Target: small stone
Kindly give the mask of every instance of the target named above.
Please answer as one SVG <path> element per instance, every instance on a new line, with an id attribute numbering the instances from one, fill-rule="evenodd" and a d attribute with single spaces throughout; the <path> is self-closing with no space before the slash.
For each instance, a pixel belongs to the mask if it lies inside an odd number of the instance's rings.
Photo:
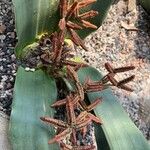
<path id="1" fill-rule="evenodd" d="M 30 71 L 34 72 L 35 70 L 35 68 L 31 68 Z"/>
<path id="2" fill-rule="evenodd" d="M 13 75 L 16 71 L 14 70 L 12 70 Z"/>
<path id="3" fill-rule="evenodd" d="M 30 69 L 31 68 L 27 67 L 26 66 L 25 71 L 30 71 Z"/>
<path id="4" fill-rule="evenodd" d="M 0 81 L 4 82 L 9 78 L 5 75 L 3 77 L 2 75 L 2 80 Z"/>
<path id="5" fill-rule="evenodd" d="M 0 35 L 0 39 L 3 40 L 7 37 L 4 35 Z"/>
<path id="6" fill-rule="evenodd" d="M 131 93 L 130 98 L 132 101 L 138 101 L 138 97 L 136 93 L 132 92 L 134 93 Z"/>
<path id="7" fill-rule="evenodd" d="M 0 85 L 0 88 L 2 91 L 3 87 L 2 82 Z"/>
<path id="8" fill-rule="evenodd" d="M 12 84 L 10 83 L 7 84 L 7 89 L 8 89 L 12 88 Z"/>
<path id="9" fill-rule="evenodd" d="M 14 39 L 15 37 L 15 33 L 14 32 L 10 32 L 10 37 Z"/>
<path id="10" fill-rule="evenodd" d="M 4 25 L 0 25 L 0 32 L 1 34 L 5 32 L 6 28 L 6 26 Z"/>
<path id="11" fill-rule="evenodd" d="M 0 66 L 0 70 L 2 71 L 3 70 L 3 66 Z M 0 59 L 0 61 L 1 61 L 1 60 Z"/>
<path id="12" fill-rule="evenodd" d="M 136 0 L 128 0 L 128 10 L 129 12 L 135 10 L 136 8 Z"/>
<path id="13" fill-rule="evenodd" d="M 6 58 L 3 58 L 2 61 L 6 61 Z"/>
<path id="14" fill-rule="evenodd" d="M 9 21 L 11 25 L 12 24 L 13 24 L 13 19 Z"/>

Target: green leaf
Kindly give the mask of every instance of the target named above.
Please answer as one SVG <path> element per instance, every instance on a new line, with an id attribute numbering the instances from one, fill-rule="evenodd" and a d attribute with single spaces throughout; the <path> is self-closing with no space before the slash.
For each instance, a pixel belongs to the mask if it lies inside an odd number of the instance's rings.
<path id="1" fill-rule="evenodd" d="M 57 10 L 58 8 L 58 0 L 13 0 L 14 7 L 15 11 L 15 20 L 17 33 L 18 39 L 18 43 L 16 47 L 16 55 L 19 56 L 20 56 L 22 49 L 26 46 L 35 42 L 36 38 L 40 35 L 44 33 L 51 33 L 56 30 L 56 26 L 58 23 L 59 19 L 59 15 Z"/>
<path id="2" fill-rule="evenodd" d="M 147 12 L 150 13 L 150 0 L 139 0 L 140 3 Z"/>
<path id="3" fill-rule="evenodd" d="M 50 106 L 57 98 L 57 90 L 55 80 L 47 75 L 43 72 L 41 70 L 33 72 L 26 72 L 21 66 L 18 70 L 14 89 L 14 96 L 10 121 L 10 138 L 13 149 L 14 150 L 58 150 L 59 145 L 53 144 L 49 145 L 48 140 L 52 138 L 54 135 L 54 128 L 48 125 L 43 123 L 40 119 L 41 116 L 53 116 L 54 112 L 54 111 Z"/>
<path id="4" fill-rule="evenodd" d="M 91 102 L 97 98 L 102 96 L 103 100 L 102 104 L 95 108 L 94 111 L 95 114 L 102 119 L 103 123 L 102 128 L 104 132 L 108 142 L 111 150 L 150 150 L 150 147 L 148 143 L 142 134 L 130 119 L 121 106 L 118 102 L 117 99 L 112 93 L 110 89 L 108 89 L 102 92 L 98 92 L 88 93 L 88 98 L 90 102 Z M 97 81 L 101 79 L 102 75 L 95 69 L 91 67 L 87 67 L 89 68 L 84 68 L 78 71 L 78 75 L 80 79 L 81 82 L 83 83 L 86 77 L 90 77 L 92 80 Z M 101 135 L 97 133 L 96 138 L 100 138 Z M 105 150 L 105 147 L 104 149 L 101 150 Z M 99 146 L 98 149 L 100 149 Z"/>
<path id="5" fill-rule="evenodd" d="M 15 17 L 16 27 L 18 39 L 18 43 L 15 50 L 16 52 L 17 57 L 20 57 L 22 50 L 22 49 L 36 41 L 36 38 L 40 35 L 44 33 L 51 33 L 57 30 L 58 26 L 59 17 L 59 13 L 58 8 L 59 0 L 13 0 L 14 7 L 15 11 Z M 82 10 L 81 12 L 83 12 L 89 10 L 90 8 L 99 12 L 99 15 L 94 18 L 91 19 L 91 22 L 100 27 L 103 21 L 106 16 L 108 10 L 114 0 L 97 0 L 97 2 Z M 78 32 L 82 38 L 84 38 L 92 32 L 95 31 L 92 29 L 83 29 L 85 30 L 81 30 Z"/>

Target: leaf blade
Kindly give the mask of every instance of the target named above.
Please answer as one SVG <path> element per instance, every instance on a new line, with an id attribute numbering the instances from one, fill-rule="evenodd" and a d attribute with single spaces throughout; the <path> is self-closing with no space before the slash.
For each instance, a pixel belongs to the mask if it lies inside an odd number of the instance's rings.
<path id="1" fill-rule="evenodd" d="M 43 0 L 33 0 L 31 1 L 27 0 L 13 0 L 13 2 L 15 13 L 15 20 L 17 33 L 18 39 L 18 43 L 15 50 L 16 51 L 16 55 L 19 57 L 21 53 L 21 50 L 26 46 L 35 42 L 36 38 L 43 33 L 52 33 L 56 28 L 57 23 L 58 25 L 59 15 L 57 10 L 58 8 L 58 0 Z"/>
<path id="2" fill-rule="evenodd" d="M 26 149 L 39 150 L 58 149 L 58 145 L 54 144 L 52 145 L 48 145 L 48 140 L 52 138 L 54 135 L 54 128 L 51 128 L 53 127 L 47 125 L 40 121 L 40 117 L 45 115 L 49 116 L 53 116 L 54 112 L 54 110 L 49 107 L 56 99 L 57 97 L 57 93 L 56 84 L 53 78 L 51 78 L 46 75 L 41 71 L 37 71 L 33 73 L 31 72 L 26 72 L 23 68 L 19 68 L 18 70 L 14 91 L 14 96 L 11 116 L 10 123 L 10 138 L 12 146 L 14 150 L 22 150 Z"/>

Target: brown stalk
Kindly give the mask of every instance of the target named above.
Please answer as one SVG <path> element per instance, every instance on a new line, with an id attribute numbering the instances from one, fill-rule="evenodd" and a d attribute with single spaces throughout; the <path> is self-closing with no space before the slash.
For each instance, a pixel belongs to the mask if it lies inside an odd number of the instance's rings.
<path id="1" fill-rule="evenodd" d="M 87 49 L 84 44 L 82 40 L 81 38 L 80 40 L 80 38 L 76 32 L 72 29 L 68 28 L 69 34 L 70 32 L 71 39 L 77 46 L 81 46 L 83 49 L 87 51 Z"/>
<path id="2" fill-rule="evenodd" d="M 93 82 L 90 78 L 89 76 L 85 78 L 83 85 L 83 86 L 86 90 L 89 85 L 90 84 Z"/>
<path id="3" fill-rule="evenodd" d="M 88 111 L 83 111 L 83 113 L 82 111 L 76 119 L 77 122 L 79 123 L 84 121 L 84 120 L 89 118 L 90 120 L 96 122 L 96 123 L 100 123 L 101 125 L 102 121 L 100 118 L 99 118 L 90 113 L 86 112 Z"/>
<path id="4" fill-rule="evenodd" d="M 72 150 L 74 148 L 70 145 L 66 144 L 62 142 L 60 142 L 60 145 L 62 149 L 60 150 Z"/>
<path id="5" fill-rule="evenodd" d="M 54 125 L 56 127 L 60 127 L 58 128 L 64 129 L 68 127 L 68 125 L 64 122 L 60 120 L 55 119 L 48 117 L 40 117 L 41 120 L 47 123 Z"/>
<path id="6" fill-rule="evenodd" d="M 50 106 L 52 107 L 57 107 L 61 106 L 66 105 L 67 99 L 65 98 L 66 99 L 58 100 L 54 103 Z M 79 96 L 77 95 L 76 94 L 73 98 L 72 102 L 74 106 L 79 100 Z"/>
<path id="7" fill-rule="evenodd" d="M 58 43 L 59 45 L 63 45 L 64 44 L 65 32 L 65 28 L 59 32 L 58 35 Z"/>
<path id="8" fill-rule="evenodd" d="M 79 95 L 76 94 L 72 99 L 72 102 L 73 106 L 77 104 L 80 99 Z"/>
<path id="9" fill-rule="evenodd" d="M 60 14 L 61 18 L 64 18 L 66 15 L 68 7 L 68 0 L 60 0 Z"/>
<path id="10" fill-rule="evenodd" d="M 62 106 L 66 104 L 66 97 L 65 99 L 56 101 L 55 103 L 50 106 L 52 107 L 57 107 Z"/>
<path id="11" fill-rule="evenodd" d="M 62 62 L 64 65 L 68 65 L 74 67 L 82 66 L 83 67 L 87 67 L 88 65 L 83 63 L 79 63 L 74 61 L 66 60 L 62 60 Z"/>
<path id="12" fill-rule="evenodd" d="M 60 62 L 61 58 L 61 56 L 63 48 L 62 46 L 64 42 L 65 31 L 63 30 L 61 30 L 58 35 L 58 43 L 57 41 L 58 48 L 56 52 L 55 59 L 54 57 L 54 62 Z"/>
<path id="13" fill-rule="evenodd" d="M 57 37 L 57 33 L 56 31 L 53 35 L 52 40 L 52 45 L 54 53 L 56 53 L 57 49 L 57 44 L 58 40 Z"/>
<path id="14" fill-rule="evenodd" d="M 83 28 L 79 25 L 70 21 L 67 22 L 67 27 L 68 27 L 74 30 L 79 30 Z"/>
<path id="15" fill-rule="evenodd" d="M 58 40 L 58 35 L 56 31 L 54 34 L 53 32 L 52 40 L 53 54 L 52 61 L 54 61 L 56 59 L 58 51 L 58 43 L 59 45 Z"/>
<path id="16" fill-rule="evenodd" d="M 74 83 L 79 82 L 79 80 L 77 74 L 73 69 L 71 66 L 67 65 L 67 68 L 66 66 L 68 76 L 74 81 L 76 82 Z"/>
<path id="17" fill-rule="evenodd" d="M 105 66 L 106 70 L 110 73 L 114 73 L 114 70 L 111 65 L 107 62 L 106 64 L 105 62 Z"/>
<path id="18" fill-rule="evenodd" d="M 131 81 L 135 78 L 135 75 L 133 75 L 129 77 L 119 82 L 118 81 L 118 86 L 120 86 L 126 84 Z"/>
<path id="19" fill-rule="evenodd" d="M 90 10 L 92 11 L 86 12 L 84 13 L 79 15 L 78 17 L 83 20 L 86 19 L 92 18 L 96 16 L 97 14 L 98 16 L 98 11 Z"/>
<path id="20" fill-rule="evenodd" d="M 85 91 L 87 92 L 98 92 L 104 90 L 108 88 L 108 86 L 104 86 L 103 88 L 101 87 L 97 88 L 99 87 L 93 89 L 89 89 Z"/>
<path id="21" fill-rule="evenodd" d="M 80 46 L 79 40 L 78 37 L 73 29 L 67 28 L 71 37 L 72 42 L 73 41 L 75 45 Z"/>
<path id="22" fill-rule="evenodd" d="M 112 77 L 112 76 L 108 74 L 107 76 L 109 80 L 112 84 L 114 86 L 118 86 L 118 84 L 117 80 Z"/>
<path id="23" fill-rule="evenodd" d="M 81 129 L 82 134 L 83 138 L 85 138 L 87 131 L 87 127 L 85 127 Z"/>
<path id="24" fill-rule="evenodd" d="M 88 117 L 93 121 L 98 124 L 102 124 L 102 120 L 94 115 L 90 113 L 88 113 Z"/>
<path id="25" fill-rule="evenodd" d="M 87 106 L 85 102 L 86 101 L 79 101 L 79 104 L 82 109 L 86 111 L 87 110 Z"/>
<path id="26" fill-rule="evenodd" d="M 74 111 L 74 107 L 72 101 L 72 99 L 71 98 L 67 96 L 66 101 L 67 99 L 66 106 L 67 114 L 67 118 L 68 122 L 67 120 L 68 124 L 75 124 L 76 123 L 76 119 Z"/>
<path id="27" fill-rule="evenodd" d="M 134 75 L 130 77 L 119 82 L 117 82 L 117 80 L 113 78 L 113 77 L 108 75 L 108 78 L 110 82 L 111 82 L 113 86 L 120 87 L 120 88 L 125 90 L 128 91 L 132 92 L 134 90 L 129 87 L 123 84 L 129 83 L 128 82 L 133 80 L 134 79 Z"/>
<path id="28" fill-rule="evenodd" d="M 84 82 L 84 85 L 85 89 L 90 88 L 91 85 L 91 87 L 98 86 L 103 86 L 103 83 L 100 81 L 93 81 L 88 77 L 87 77 Z"/>
<path id="29" fill-rule="evenodd" d="M 77 63 L 79 64 L 75 66 L 74 69 L 76 71 L 77 71 L 81 68 L 86 67 L 88 67 L 88 65 L 83 63 Z"/>
<path id="30" fill-rule="evenodd" d="M 102 81 L 95 81 L 97 82 L 93 82 L 87 83 L 87 86 L 95 87 L 96 86 L 102 87 L 103 85 L 104 84 L 100 82 Z"/>
<path id="31" fill-rule="evenodd" d="M 90 21 L 81 20 L 82 24 L 85 28 L 88 28 L 97 29 L 97 26 L 89 22 Z"/>
<path id="32" fill-rule="evenodd" d="M 55 137 L 53 139 L 49 140 L 48 144 L 52 144 L 53 143 L 58 142 L 66 138 L 71 132 L 70 128 L 67 128 L 67 129 L 57 135 L 55 135 Z"/>
<path id="33" fill-rule="evenodd" d="M 58 27 L 59 25 L 60 30 L 64 30 L 66 26 L 66 23 L 65 18 L 61 18 L 63 19 L 60 19 L 59 23 Z"/>
<path id="34" fill-rule="evenodd" d="M 122 89 L 127 90 L 125 91 L 133 92 L 133 89 L 125 85 L 120 85 L 119 87 Z"/>
<path id="35" fill-rule="evenodd" d="M 94 92 L 101 91 L 106 89 L 110 86 L 112 85 L 110 84 L 106 84 L 110 79 L 112 83 L 113 81 L 113 85 L 115 81 L 113 80 L 116 80 L 112 77 L 116 74 L 112 73 L 110 73 L 105 76 L 99 81 L 93 81 L 89 78 L 86 79 L 84 83 L 84 90 L 87 92 Z M 116 82 L 118 83 L 117 80 Z"/>
<path id="36" fill-rule="evenodd" d="M 86 90 L 97 89 L 101 89 L 99 88 L 103 89 L 104 85 L 102 84 L 97 84 L 97 82 L 94 86 L 94 82 L 91 86 L 91 84 L 89 84 L 86 86 Z"/>
<path id="37" fill-rule="evenodd" d="M 101 80 L 102 85 L 103 84 L 107 84 L 105 83 L 109 82 L 108 76 L 114 77 L 116 75 L 113 73 L 108 73 L 108 74 L 104 76 Z"/>
<path id="38" fill-rule="evenodd" d="M 97 98 L 96 100 L 89 105 L 87 107 L 87 103 L 86 105 L 85 101 L 79 101 L 79 103 L 83 110 L 87 111 L 88 112 L 95 108 L 96 106 L 102 102 L 101 98 Z"/>
<path id="39" fill-rule="evenodd" d="M 115 73 L 113 74 L 118 73 L 129 71 L 135 69 L 135 67 L 133 66 L 128 66 L 124 67 L 114 68 L 108 63 L 105 63 L 105 67 L 109 73 Z"/>
<path id="40" fill-rule="evenodd" d="M 73 145 L 77 145 L 76 130 L 76 129 L 73 128 L 72 130 L 71 139 Z"/>
<path id="41" fill-rule="evenodd" d="M 135 67 L 133 66 L 125 66 L 127 67 L 114 68 L 114 73 L 117 73 L 129 71 L 135 69 Z"/>
<path id="42" fill-rule="evenodd" d="M 76 125 L 76 129 L 81 129 L 88 125 L 91 121 L 91 120 L 92 119 L 88 118 L 78 124 Z"/>
<path id="43" fill-rule="evenodd" d="M 72 15 L 73 14 L 74 14 L 77 8 L 78 4 L 78 2 L 76 0 L 69 8 L 67 12 L 66 19 L 67 21 Z"/>
<path id="44" fill-rule="evenodd" d="M 87 114 L 87 111 L 83 111 L 77 116 L 76 121 L 77 123 L 78 121 L 78 123 L 84 120 Z"/>
<path id="45" fill-rule="evenodd" d="M 87 110 L 88 112 L 94 109 L 95 107 L 96 109 L 96 106 L 102 102 L 102 99 L 98 98 L 97 99 L 88 106 L 87 105 Z"/>
<path id="46" fill-rule="evenodd" d="M 83 101 L 84 99 L 84 90 L 81 84 L 82 83 L 76 82 L 77 94 L 79 95 L 80 101 Z"/>

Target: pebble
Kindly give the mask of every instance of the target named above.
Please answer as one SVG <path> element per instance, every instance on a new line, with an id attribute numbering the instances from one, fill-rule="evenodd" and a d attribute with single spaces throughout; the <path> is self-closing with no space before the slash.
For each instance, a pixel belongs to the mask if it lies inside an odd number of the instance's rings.
<path id="1" fill-rule="evenodd" d="M 1 42 L 2 41 L 7 37 L 4 35 L 0 35 Z"/>

